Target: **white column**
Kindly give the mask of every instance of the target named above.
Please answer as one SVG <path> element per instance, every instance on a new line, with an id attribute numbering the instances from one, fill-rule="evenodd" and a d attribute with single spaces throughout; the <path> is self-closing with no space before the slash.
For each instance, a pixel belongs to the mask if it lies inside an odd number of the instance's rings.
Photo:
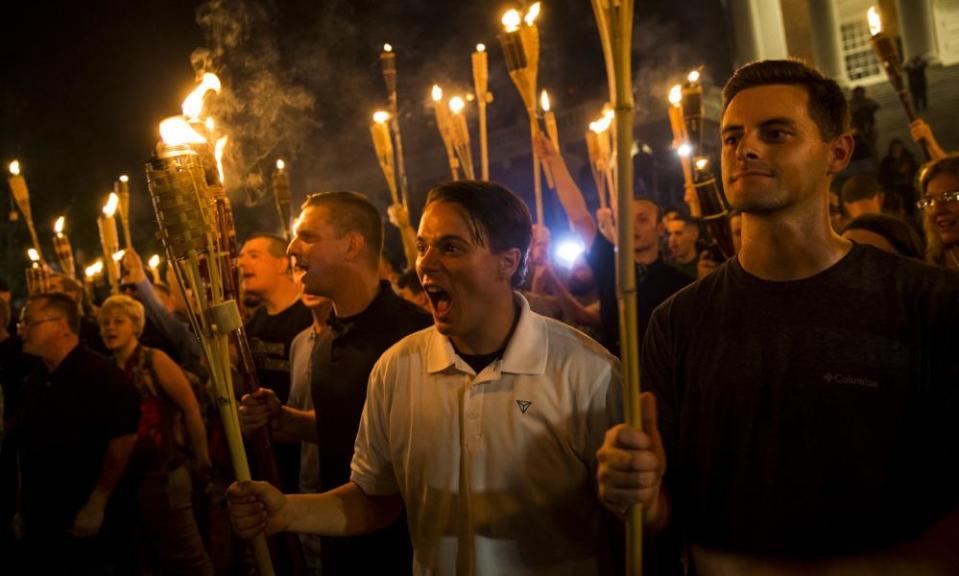
<path id="1" fill-rule="evenodd" d="M 788 54 L 780 0 L 728 0 L 727 7 L 734 34 L 734 43 L 736 55 L 736 65 L 740 66 L 754 60 L 786 58 Z"/>
<path id="2" fill-rule="evenodd" d="M 848 83 L 841 44 L 840 31 L 838 23 L 838 15 L 835 3 L 831 0 L 809 0 L 808 6 L 810 18 L 810 25 L 815 63 L 825 74 L 840 84 Z"/>
<path id="3" fill-rule="evenodd" d="M 915 56 L 922 56 L 929 61 L 938 61 L 938 53 L 936 45 L 933 16 L 933 8 L 931 0 L 895 0 L 895 3 L 903 49 L 903 59 L 908 60 Z"/>

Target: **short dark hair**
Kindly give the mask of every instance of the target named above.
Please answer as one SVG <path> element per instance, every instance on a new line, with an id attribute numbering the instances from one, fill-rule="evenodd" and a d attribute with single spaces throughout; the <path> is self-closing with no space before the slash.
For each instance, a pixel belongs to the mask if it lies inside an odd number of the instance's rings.
<path id="1" fill-rule="evenodd" d="M 401 289 L 409 289 L 412 293 L 417 294 L 423 292 L 423 288 L 419 279 L 418 275 L 413 268 L 402 273 L 397 280 L 397 286 Z"/>
<path id="2" fill-rule="evenodd" d="M 876 197 L 880 192 L 880 187 L 877 178 L 870 174 L 856 174 L 846 179 L 842 185 L 840 197 L 843 203 L 849 203 L 868 199 Z"/>
<path id="3" fill-rule="evenodd" d="M 487 246 L 492 253 L 499 253 L 515 248 L 520 252 L 520 263 L 511 279 L 512 287 L 518 287 L 522 285 L 527 272 L 529 251 L 532 239 L 532 222 L 529 210 L 525 203 L 509 189 L 497 183 L 492 182 L 463 180 L 441 184 L 430 189 L 425 206 L 438 202 L 447 202 L 457 205 L 466 212 L 473 236 L 473 241 L 478 245 Z"/>
<path id="4" fill-rule="evenodd" d="M 849 130 L 849 115 L 847 102 L 842 90 L 834 80 L 828 78 L 812 66 L 800 60 L 790 59 L 788 60 L 766 60 L 748 63 L 737 70 L 723 88 L 723 114 L 737 94 L 749 88 L 770 85 L 794 85 L 803 87 L 809 96 L 808 111 L 810 117 L 819 129 L 821 137 L 824 141 L 832 140 Z"/>
<path id="5" fill-rule="evenodd" d="M 922 260 L 923 246 L 917 231 L 907 222 L 899 218 L 883 214 L 863 214 L 849 222 L 843 229 L 843 233 L 850 230 L 865 230 L 883 237 L 890 243 L 899 255 Z"/>
<path id="6" fill-rule="evenodd" d="M 59 293 L 43 293 L 34 295 L 27 297 L 27 304 L 34 302 L 39 302 L 42 309 L 51 309 L 63 315 L 71 331 L 75 334 L 79 334 L 80 314 L 78 305 L 75 301 L 65 294 Z"/>
<path id="7" fill-rule="evenodd" d="M 335 191 L 310 194 L 301 208 L 324 206 L 330 211 L 330 224 L 338 235 L 342 236 L 350 232 L 357 232 L 363 237 L 367 245 L 370 263 L 378 265 L 380 256 L 383 249 L 383 222 L 379 212 L 366 196 L 357 192 L 345 191 Z"/>
<path id="8" fill-rule="evenodd" d="M 288 258 L 286 251 L 288 243 L 285 239 L 273 234 L 263 233 L 258 233 L 249 237 L 244 241 L 244 245 L 249 242 L 258 239 L 265 239 L 268 244 L 268 252 L 275 258 Z"/>

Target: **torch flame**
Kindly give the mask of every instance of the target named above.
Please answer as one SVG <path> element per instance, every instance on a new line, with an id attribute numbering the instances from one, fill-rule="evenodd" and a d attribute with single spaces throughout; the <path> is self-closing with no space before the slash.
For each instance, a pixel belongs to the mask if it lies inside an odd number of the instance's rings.
<path id="1" fill-rule="evenodd" d="M 709 162 L 710 161 L 706 158 L 700 158 L 695 161 L 695 166 L 697 170 L 703 170 L 708 166 Z"/>
<path id="2" fill-rule="evenodd" d="M 506 32 L 515 32 L 519 27 L 522 21 L 522 18 L 517 10 L 511 9 L 504 14 L 501 20 Z"/>
<path id="3" fill-rule="evenodd" d="M 108 217 L 113 217 L 118 207 L 119 202 L 119 198 L 117 194 L 111 191 L 107 202 L 102 209 L 103 214 Z"/>
<path id="4" fill-rule="evenodd" d="M 90 265 L 85 268 L 85 275 L 87 278 L 91 278 L 102 273 L 103 269 L 103 261 L 99 259 Z"/>
<path id="5" fill-rule="evenodd" d="M 533 26 L 539 14 L 540 14 L 541 4 L 540 2 L 536 2 L 531 6 L 525 15 L 524 20 L 527 26 Z"/>
<path id="6" fill-rule="evenodd" d="M 875 36 L 882 32 L 882 21 L 878 9 L 874 6 L 870 6 L 867 12 L 867 17 L 871 36 Z"/>
<path id="7" fill-rule="evenodd" d="M 33 248 L 28 248 L 27 253 L 30 261 L 36 263 L 40 261 L 40 257 L 38 251 Z"/>
<path id="8" fill-rule="evenodd" d="M 285 164 L 284 160 L 280 159 L 279 158 L 276 162 L 276 168 L 281 171 L 285 169 Z"/>
<path id="9" fill-rule="evenodd" d="M 65 216 L 61 216 L 56 219 L 54 226 L 54 230 L 57 235 L 62 234 L 65 226 Z"/>
<path id="10" fill-rule="evenodd" d="M 690 156 L 692 152 L 692 147 L 689 143 L 683 142 L 677 149 L 677 154 L 681 157 L 685 158 Z"/>
<path id="11" fill-rule="evenodd" d="M 461 113 L 465 105 L 463 98 L 456 96 L 449 99 L 449 108 L 453 114 L 457 114 Z"/>
<path id="12" fill-rule="evenodd" d="M 540 101 L 542 110 L 545 112 L 550 112 L 550 101 L 549 96 L 545 88 L 541 93 L 541 97 Z"/>
<path id="13" fill-rule="evenodd" d="M 485 52 L 486 48 L 485 44 L 481 43 L 480 43 L 476 45 L 476 51 L 479 52 Z"/>
<path id="14" fill-rule="evenodd" d="M 600 134 L 608 130 L 611 124 L 611 118 L 605 115 L 599 119 L 589 124 L 589 129 L 595 133 Z"/>
<path id="15" fill-rule="evenodd" d="M 123 258 L 125 254 L 125 250 L 120 250 L 112 254 L 112 259 L 116 262 L 120 262 Z"/>
<path id="16" fill-rule="evenodd" d="M 439 102 L 442 98 L 443 94 L 443 90 L 438 84 L 434 84 L 432 88 L 432 98 L 434 102 Z"/>
<path id="17" fill-rule="evenodd" d="M 119 181 L 125 183 L 129 182 L 129 177 L 125 174 L 124 174 L 119 177 Z"/>
<path id="18" fill-rule="evenodd" d="M 391 118 L 388 112 L 381 110 L 374 112 L 372 117 L 374 122 L 379 123 L 377 124 L 382 124 L 386 122 Z"/>
<path id="19" fill-rule="evenodd" d="M 213 132 L 215 129 L 215 121 L 213 117 L 208 117 L 205 121 L 205 125 L 207 129 L 209 132 Z"/>
<path id="20" fill-rule="evenodd" d="M 682 99 L 682 91 L 681 86 L 678 84 L 672 87 L 669 92 L 668 99 L 672 105 L 677 106 L 681 103 Z"/>
<path id="21" fill-rule="evenodd" d="M 20 164 L 18 160 L 13 160 L 9 165 L 9 170 L 12 175 L 16 176 L 20 174 L 21 170 Z"/>
<path id="22" fill-rule="evenodd" d="M 149 258 L 148 262 L 148 266 L 151 268 L 155 269 L 159 267 L 160 261 L 160 257 L 158 254 L 154 254 Z"/>
<path id="23" fill-rule="evenodd" d="M 161 122 L 159 127 L 161 138 L 166 145 L 197 144 L 205 143 L 208 141 L 200 134 L 181 116 L 177 116 L 168 118 Z"/>
<path id="24" fill-rule="evenodd" d="M 687 78 L 689 83 L 695 83 L 699 81 L 701 75 L 699 71 L 700 70 L 691 70 L 688 75 Z"/>
<path id="25" fill-rule="evenodd" d="M 383 46 L 383 51 L 386 52 L 392 52 L 393 50 L 392 44 L 386 43 Z"/>
<path id="26" fill-rule="evenodd" d="M 221 83 L 218 77 L 212 73 L 205 73 L 202 77 L 200 85 L 189 94 L 182 104 L 183 115 L 192 120 L 197 120 L 202 111 L 204 102 L 204 98 L 207 92 L 211 90 L 217 93 L 221 91 Z"/>
<path id="27" fill-rule="evenodd" d="M 615 112 L 612 107 L 608 104 L 604 106 L 603 113 L 603 118 L 610 124 L 615 117 Z"/>
<path id="28" fill-rule="evenodd" d="M 222 162 L 223 153 L 226 145 L 228 142 L 228 136 L 223 136 L 216 141 L 214 149 L 214 156 L 221 185 L 225 182 L 224 177 L 224 172 Z"/>

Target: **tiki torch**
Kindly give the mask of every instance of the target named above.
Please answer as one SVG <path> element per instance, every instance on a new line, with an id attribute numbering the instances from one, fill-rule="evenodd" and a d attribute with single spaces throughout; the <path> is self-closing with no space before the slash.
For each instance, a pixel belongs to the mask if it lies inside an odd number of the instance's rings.
<path id="1" fill-rule="evenodd" d="M 394 156 L 390 133 L 389 123 L 390 116 L 388 112 L 380 110 L 373 114 L 370 130 L 375 151 L 378 161 L 387 182 L 393 205 L 399 202 L 394 161 Z"/>
<path id="2" fill-rule="evenodd" d="M 84 269 L 84 291 L 89 303 L 93 304 L 95 296 L 94 293 L 94 284 L 96 280 L 103 272 L 103 261 L 99 259 Z"/>
<path id="3" fill-rule="evenodd" d="M 641 429 L 639 348 L 640 336 L 637 325 L 637 310 L 632 207 L 633 201 L 633 166 L 630 152 L 633 142 L 633 105 L 631 71 L 633 12 L 633 0 L 608 1 L 593 0 L 592 4 L 603 44 L 606 61 L 610 64 L 615 77 L 610 79 L 610 98 L 615 112 L 617 179 L 617 230 L 618 234 L 617 271 L 621 351 L 625 396 L 625 420 L 632 428 Z M 626 534 L 626 571 L 629 576 L 642 573 L 642 506 L 634 505 L 627 511 Z"/>
<path id="4" fill-rule="evenodd" d="M 488 90 L 488 56 L 485 45 L 480 42 L 472 55 L 472 68 L 474 83 L 474 87 L 478 108 L 481 158 L 481 176 L 484 181 L 489 181 L 489 167 L 486 105 L 492 101 L 492 95 Z"/>
<path id="5" fill-rule="evenodd" d="M 558 130 L 555 115 L 551 109 L 549 95 L 545 89 L 541 92 L 540 101 L 540 108 L 542 109 L 544 121 L 548 137 L 558 151 L 561 149 L 558 134 Z M 548 186 L 552 189 L 555 189 L 554 177 L 548 164 L 543 162 L 543 170 L 546 177 Z"/>
<path id="6" fill-rule="evenodd" d="M 102 213 L 97 221 L 104 261 L 112 293 L 119 294 L 120 269 L 117 263 L 112 256 L 120 250 L 118 233 L 115 216 L 119 203 L 119 196 L 111 191 L 107 202 L 102 209 Z"/>
<path id="7" fill-rule="evenodd" d="M 40 252 L 34 248 L 29 248 L 26 252 L 31 263 L 30 267 L 26 271 L 26 277 L 28 293 L 30 296 L 49 292 L 50 286 L 50 270 L 41 260 Z"/>
<path id="8" fill-rule="evenodd" d="M 147 264 L 151 272 L 151 274 L 154 284 L 158 284 L 161 283 L 161 277 L 160 273 L 159 268 L 161 261 L 161 257 L 157 254 L 153 254 L 148 260 Z"/>
<path id="9" fill-rule="evenodd" d="M 388 94 L 390 110 L 389 126 L 393 136 L 395 157 L 395 176 L 402 201 L 404 206 L 408 206 L 408 189 L 401 135 L 398 120 L 398 103 L 396 81 L 397 72 L 396 65 L 396 55 L 391 45 L 387 43 L 383 45 L 383 50 L 380 55 L 382 71 Z"/>
<path id="10" fill-rule="evenodd" d="M 431 95 L 434 105 L 435 121 L 446 151 L 451 173 L 451 179 L 455 181 L 459 179 L 458 173 L 459 165 L 453 145 L 452 140 L 452 132 L 451 121 L 449 117 L 449 109 L 442 103 L 443 93 L 442 88 L 438 85 L 434 85 L 432 89 Z"/>
<path id="11" fill-rule="evenodd" d="M 671 129 L 673 136 L 672 145 L 680 160 L 684 178 L 684 199 L 689 207 L 691 216 L 698 219 L 701 215 L 701 209 L 695 191 L 695 184 L 692 171 L 691 160 L 693 149 L 689 141 L 682 103 L 683 99 L 683 93 L 682 86 L 678 84 L 672 87 L 668 95 L 669 106 L 668 115 Z"/>
<path id="12" fill-rule="evenodd" d="M 508 10 L 501 19 L 505 31 L 499 37 L 509 74 L 526 107 L 530 121 L 531 141 L 535 141 L 535 137 L 539 132 L 536 107 L 536 87 L 540 49 L 539 34 L 535 21 L 540 11 L 540 3 L 536 1 L 522 17 L 517 10 Z M 533 160 L 534 192 L 537 223 L 543 224 L 543 210 L 540 161 L 534 143 L 532 147 Z"/>
<path id="13" fill-rule="evenodd" d="M 61 216 L 55 221 L 54 228 L 55 234 L 53 238 L 54 251 L 60 264 L 61 272 L 72 279 L 76 279 L 76 274 L 74 258 L 72 246 L 68 237 L 64 231 L 65 225 L 65 218 Z"/>
<path id="14" fill-rule="evenodd" d="M 292 240 L 291 227 L 291 198 L 289 181 L 284 160 L 278 159 L 276 162 L 276 170 L 273 174 L 272 181 L 276 207 L 278 212 L 285 236 L 288 241 Z"/>
<path id="15" fill-rule="evenodd" d="M 224 214 L 219 198 L 223 193 L 217 172 L 205 164 L 201 145 L 209 148 L 205 138 L 194 130 L 183 117 L 165 120 L 161 127 L 162 142 L 158 145 L 156 157 L 146 165 L 147 182 L 158 224 L 160 237 L 187 304 L 187 312 L 204 354 L 214 385 L 217 406 L 222 421 L 235 475 L 238 481 L 249 481 L 251 476 L 237 415 L 229 348 L 231 336 L 242 333 L 242 318 L 236 301 L 230 297 L 232 271 L 227 268 L 232 264 L 221 230 Z M 254 555 L 261 575 L 273 575 L 273 570 L 266 539 L 261 535 L 253 540 Z M 195 298 L 186 297 L 186 290 L 192 291 Z"/>
<path id="16" fill-rule="evenodd" d="M 132 249 L 132 237 L 130 231 L 129 213 L 130 203 L 130 198 L 129 177 L 126 175 L 121 175 L 114 185 L 114 191 L 119 199 L 118 207 L 118 211 L 124 235 L 125 245 L 127 249 Z"/>
<path id="17" fill-rule="evenodd" d="M 462 166 L 464 175 L 466 179 L 471 180 L 475 179 L 474 169 L 471 152 L 469 131 L 464 111 L 465 105 L 463 98 L 456 96 L 449 100 L 451 134 L 453 147 L 459 160 L 460 167 Z"/>
<path id="18" fill-rule="evenodd" d="M 903 80 L 900 59 L 893 39 L 883 32 L 882 21 L 879 11 L 874 5 L 867 10 L 867 17 L 871 35 L 870 41 L 877 58 L 885 70 L 888 79 L 898 96 L 910 123 L 919 118 L 905 84 Z M 924 138 L 920 143 L 927 161 L 932 159 L 928 144 Z"/>
<path id="19" fill-rule="evenodd" d="M 44 261 L 38 238 L 32 217 L 32 213 L 30 203 L 29 191 L 25 179 L 21 173 L 21 167 L 18 160 L 14 160 L 9 165 L 10 176 L 8 178 L 8 182 L 13 196 L 20 210 L 23 215 L 29 231 L 34 249 L 37 253 L 40 262 Z"/>
<path id="20" fill-rule="evenodd" d="M 681 97 L 680 102 L 687 135 L 686 141 L 692 146 L 694 155 L 701 155 L 703 147 L 704 110 L 703 89 L 699 81 L 701 74 L 697 68 L 688 73 L 686 82 L 680 88 Z"/>

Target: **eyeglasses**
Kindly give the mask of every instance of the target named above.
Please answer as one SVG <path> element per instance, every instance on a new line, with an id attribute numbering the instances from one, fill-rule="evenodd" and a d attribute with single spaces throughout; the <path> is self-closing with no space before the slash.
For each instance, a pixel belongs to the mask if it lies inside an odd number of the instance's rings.
<path id="1" fill-rule="evenodd" d="M 915 205 L 920 209 L 930 208 L 937 204 L 941 205 L 950 203 L 959 202 L 959 190 L 950 190 L 952 191 L 947 191 L 936 197 L 931 196 L 920 199 Z"/>
<path id="2" fill-rule="evenodd" d="M 38 325 L 46 322 L 62 320 L 64 317 L 57 316 L 36 320 L 32 320 L 28 318 L 24 318 L 18 322 L 16 326 L 18 331 L 22 333 L 27 331 Z"/>

